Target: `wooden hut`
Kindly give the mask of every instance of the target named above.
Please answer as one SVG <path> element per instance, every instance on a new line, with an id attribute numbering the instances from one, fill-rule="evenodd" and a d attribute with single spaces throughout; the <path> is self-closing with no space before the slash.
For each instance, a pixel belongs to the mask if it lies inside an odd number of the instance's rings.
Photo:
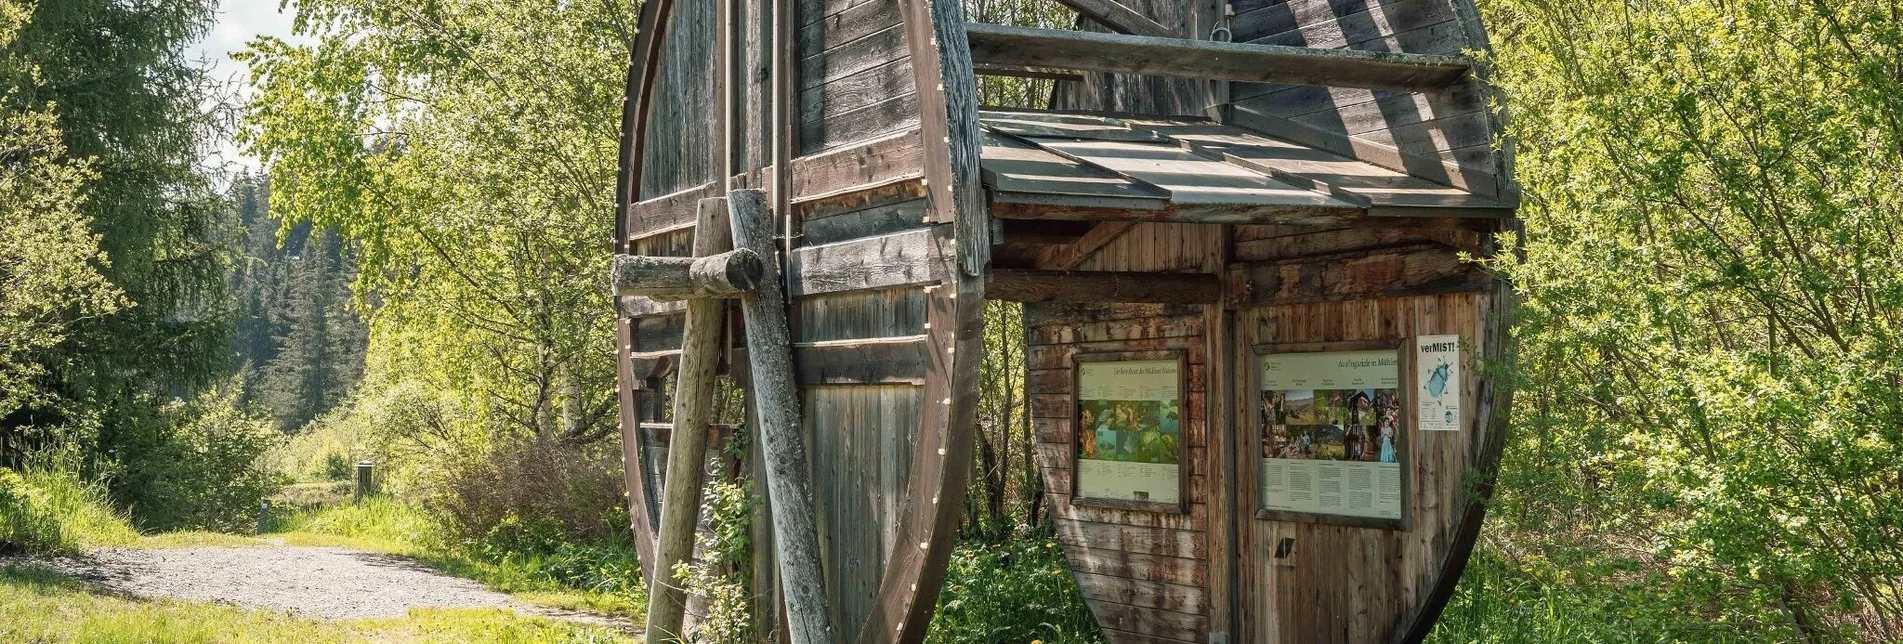
<path id="1" fill-rule="evenodd" d="M 754 390 L 788 387 L 805 477 L 772 489 L 773 527 L 756 574 L 763 620 L 783 626 L 800 592 L 818 592 L 836 642 L 922 640 L 954 539 L 969 464 L 985 299 L 1024 301 L 1029 391 L 1041 465 L 1061 542 L 1092 611 L 1113 642 L 1418 642 L 1439 614 L 1472 548 L 1503 440 L 1509 391 L 1489 375 L 1506 357 L 1512 290 L 1476 262 L 1508 251 L 1518 198 L 1497 104 L 1473 55 L 1488 45 L 1471 0 L 1056 0 L 1078 11 L 1077 31 L 967 23 L 959 0 L 646 0 L 629 78 L 615 247 L 625 257 L 711 256 L 730 246 L 759 249 L 773 305 L 726 306 L 725 334 L 693 336 L 682 291 L 657 299 L 618 272 L 623 433 L 634 527 L 651 580 L 665 477 L 669 441 L 666 378 L 699 350 Z M 976 104 L 978 74 L 1057 78 L 1050 110 L 996 109 Z M 720 197 L 757 194 L 778 248 L 726 237 Z M 810 511 L 817 553 L 786 545 L 782 515 Z M 775 305 L 785 308 L 786 348 L 754 333 Z M 812 553 L 820 579 L 778 583 Z M 756 399 L 753 417 L 772 431 L 771 400 Z M 789 370 L 761 361 L 768 351 L 790 353 Z M 764 440 L 763 461 L 783 455 Z"/>

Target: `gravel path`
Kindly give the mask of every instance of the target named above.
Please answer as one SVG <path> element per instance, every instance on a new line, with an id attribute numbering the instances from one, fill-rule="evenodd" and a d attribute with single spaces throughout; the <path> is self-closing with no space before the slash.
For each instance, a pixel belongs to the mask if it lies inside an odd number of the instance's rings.
<path id="1" fill-rule="evenodd" d="M 626 625 L 598 615 L 534 606 L 515 601 L 508 595 L 487 590 L 477 582 L 445 575 L 414 561 L 342 548 L 267 545 L 250 547 L 209 547 L 166 549 L 112 548 L 98 550 L 85 557 L 51 559 L 40 562 L 51 569 L 86 580 L 112 591 L 142 598 L 175 598 L 214 602 L 253 608 L 282 610 L 318 619 L 402 617 L 411 607 L 494 607 L 514 609 L 518 613 L 622 627 Z"/>

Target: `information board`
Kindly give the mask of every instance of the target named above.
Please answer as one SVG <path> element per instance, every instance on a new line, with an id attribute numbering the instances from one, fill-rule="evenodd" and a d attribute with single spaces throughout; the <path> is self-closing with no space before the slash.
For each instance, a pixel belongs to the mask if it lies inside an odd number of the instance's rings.
<path id="1" fill-rule="evenodd" d="M 1177 504 L 1181 502 L 1181 430 L 1184 422 L 1181 359 L 1089 361 L 1078 363 L 1077 446 L 1075 493 L 1076 498 Z"/>
<path id="2" fill-rule="evenodd" d="M 1271 354 L 1260 355 L 1259 404 L 1260 449 L 1259 494 L 1261 510 L 1399 520 L 1402 516 L 1400 361 L 1397 349 Z"/>

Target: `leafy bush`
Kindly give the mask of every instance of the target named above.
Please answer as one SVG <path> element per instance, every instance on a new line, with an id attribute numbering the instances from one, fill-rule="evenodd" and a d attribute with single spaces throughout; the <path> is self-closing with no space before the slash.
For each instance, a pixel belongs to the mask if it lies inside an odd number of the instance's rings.
<path id="1" fill-rule="evenodd" d="M 1102 642 L 1102 635 L 1071 576 L 1063 550 L 1051 537 L 1024 537 L 997 544 L 962 542 L 953 552 L 927 641 L 940 644 L 971 642 L 1029 642 L 1036 640 L 1051 644 Z"/>
<path id="2" fill-rule="evenodd" d="M 457 536 L 483 547 L 516 552 L 548 552 L 565 543 L 602 543 L 616 541 L 626 529 L 624 502 L 624 484 L 618 455 L 545 437 L 533 437 L 496 446 L 485 458 L 446 464 L 447 473 L 431 492 L 425 507 L 442 516 Z"/>
<path id="3" fill-rule="evenodd" d="M 203 529 L 236 532 L 253 530 L 260 502 L 289 482 L 284 476 L 270 469 L 262 458 L 283 440 L 267 421 L 238 406 L 236 392 L 228 393 L 210 392 L 194 401 L 175 405 L 167 411 L 173 426 L 139 457 L 126 459 L 118 476 L 140 484 L 121 493 L 140 527 L 152 530 Z"/>
<path id="4" fill-rule="evenodd" d="M 324 479 L 332 481 L 338 481 L 350 479 L 352 472 L 352 464 L 344 455 L 332 452 L 326 455 L 324 465 Z"/>

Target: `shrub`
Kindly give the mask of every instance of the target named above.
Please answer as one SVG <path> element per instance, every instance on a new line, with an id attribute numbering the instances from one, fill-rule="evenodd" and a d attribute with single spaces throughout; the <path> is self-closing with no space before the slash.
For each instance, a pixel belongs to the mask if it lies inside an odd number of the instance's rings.
<path id="1" fill-rule="evenodd" d="M 430 495 L 427 507 L 443 517 L 458 537 L 498 549 L 517 552 L 549 551 L 565 542 L 600 543 L 618 540 L 626 529 L 623 480 L 618 456 L 546 437 L 534 437 L 500 444 L 483 458 L 448 464 L 446 473 Z"/>
<path id="2" fill-rule="evenodd" d="M 352 472 L 352 466 L 350 462 L 344 455 L 332 452 L 326 455 L 324 466 L 324 475 L 326 480 L 333 481 L 340 481 L 350 479 Z"/>
<path id="3" fill-rule="evenodd" d="M 237 406 L 237 394 L 211 392 L 192 402 L 175 405 L 168 414 L 175 423 L 164 441 L 150 447 L 151 452 L 127 463 L 125 475 L 142 486 L 131 493 L 130 507 L 140 526 L 151 530 L 202 529 L 237 532 L 253 530 L 259 503 L 288 483 L 287 478 L 267 467 L 262 457 L 284 440 L 268 421 Z"/>

